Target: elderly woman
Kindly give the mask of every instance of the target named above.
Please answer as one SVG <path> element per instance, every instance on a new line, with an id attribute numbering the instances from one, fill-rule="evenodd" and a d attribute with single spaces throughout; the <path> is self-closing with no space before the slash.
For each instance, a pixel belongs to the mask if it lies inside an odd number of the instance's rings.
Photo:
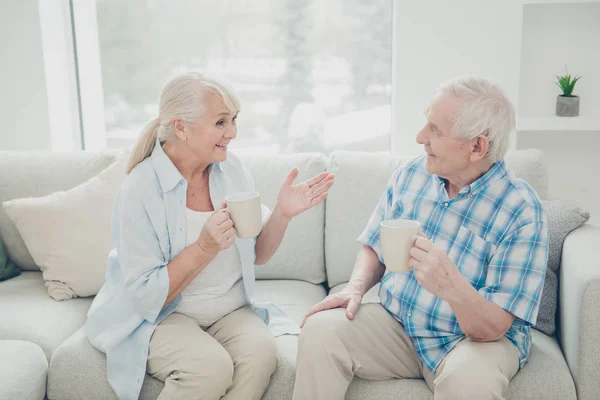
<path id="1" fill-rule="evenodd" d="M 277 333 L 298 333 L 298 329 L 274 306 L 261 307 L 253 301 L 254 265 L 266 263 L 278 248 L 291 218 L 322 202 L 333 183 L 333 175 L 323 173 L 299 185 L 292 185 L 298 174 L 298 169 L 292 170 L 281 186 L 276 205 L 271 213 L 263 206 L 263 229 L 255 239 L 238 239 L 223 201 L 229 194 L 255 191 L 253 180 L 238 158 L 228 152 L 228 146 L 237 136 L 236 121 L 240 107 L 238 99 L 224 84 L 195 72 L 175 77 L 163 89 L 160 100 L 159 117 L 149 123 L 131 156 L 127 177 L 117 196 L 113 216 L 113 235 L 116 247 L 108 257 L 107 281 L 91 306 L 84 331 L 92 345 L 107 354 L 107 378 L 119 399 L 138 399 L 146 371 L 166 384 L 158 399 L 261 399 L 277 364 L 273 334 L 267 327 L 277 328 Z"/>

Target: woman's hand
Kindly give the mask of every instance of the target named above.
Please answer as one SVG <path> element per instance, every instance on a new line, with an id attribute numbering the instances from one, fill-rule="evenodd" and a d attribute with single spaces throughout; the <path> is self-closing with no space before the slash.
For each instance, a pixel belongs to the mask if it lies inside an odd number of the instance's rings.
<path id="1" fill-rule="evenodd" d="M 294 180 L 298 177 L 298 169 L 294 168 L 289 174 L 281 186 L 277 201 L 277 207 L 280 211 L 283 217 L 290 219 L 295 216 L 321 203 L 327 196 L 327 192 L 332 186 L 334 182 L 334 175 L 327 172 L 322 173 L 300 184 L 293 185 Z"/>
<path id="2" fill-rule="evenodd" d="M 212 255 L 216 255 L 217 253 L 230 247 L 235 243 L 235 231 L 233 227 L 233 223 L 227 211 L 223 209 L 227 206 L 223 203 L 219 210 L 215 211 L 205 222 L 201 232 L 196 242 L 199 247 L 205 252 Z"/>

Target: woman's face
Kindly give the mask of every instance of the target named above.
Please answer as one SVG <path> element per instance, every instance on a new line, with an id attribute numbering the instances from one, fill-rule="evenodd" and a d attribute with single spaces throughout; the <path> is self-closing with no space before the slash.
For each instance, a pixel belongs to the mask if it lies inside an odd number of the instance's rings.
<path id="1" fill-rule="evenodd" d="M 213 163 L 225 161 L 227 157 L 227 150 L 230 143 L 237 135 L 237 128 L 236 124 L 237 114 L 233 114 L 225 105 L 222 99 L 218 96 L 211 93 L 206 97 L 206 109 L 201 119 L 193 124 L 186 124 L 186 143 L 189 149 L 203 162 Z"/>

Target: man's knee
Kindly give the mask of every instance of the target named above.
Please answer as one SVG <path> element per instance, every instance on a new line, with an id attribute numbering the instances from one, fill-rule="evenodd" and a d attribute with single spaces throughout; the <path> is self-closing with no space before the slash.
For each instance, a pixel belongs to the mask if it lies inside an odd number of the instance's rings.
<path id="1" fill-rule="evenodd" d="M 498 396 L 502 396 L 508 384 L 508 379 L 498 368 L 489 364 L 473 363 L 465 362 L 454 366 L 450 369 L 446 369 L 435 378 L 435 399 L 494 399 Z"/>
<path id="2" fill-rule="evenodd" d="M 328 339 L 333 339 L 338 337 L 338 332 L 350 323 L 345 313 L 346 310 L 341 308 L 337 308 L 335 309 L 327 310 L 314 314 L 308 318 L 300 334 L 299 341 L 299 347 L 301 348 L 307 346 L 327 346 Z"/>

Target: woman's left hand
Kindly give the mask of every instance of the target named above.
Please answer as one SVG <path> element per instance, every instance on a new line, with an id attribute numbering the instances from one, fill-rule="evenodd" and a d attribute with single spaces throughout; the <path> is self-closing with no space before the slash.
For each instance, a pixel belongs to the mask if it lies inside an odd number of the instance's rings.
<path id="1" fill-rule="evenodd" d="M 322 173 L 300 184 L 293 185 L 294 180 L 298 177 L 299 170 L 295 167 L 288 175 L 282 185 L 278 196 L 277 205 L 282 215 L 286 218 L 291 218 L 321 203 L 327 196 L 327 191 L 331 188 L 334 183 L 334 175 L 327 172 Z"/>

